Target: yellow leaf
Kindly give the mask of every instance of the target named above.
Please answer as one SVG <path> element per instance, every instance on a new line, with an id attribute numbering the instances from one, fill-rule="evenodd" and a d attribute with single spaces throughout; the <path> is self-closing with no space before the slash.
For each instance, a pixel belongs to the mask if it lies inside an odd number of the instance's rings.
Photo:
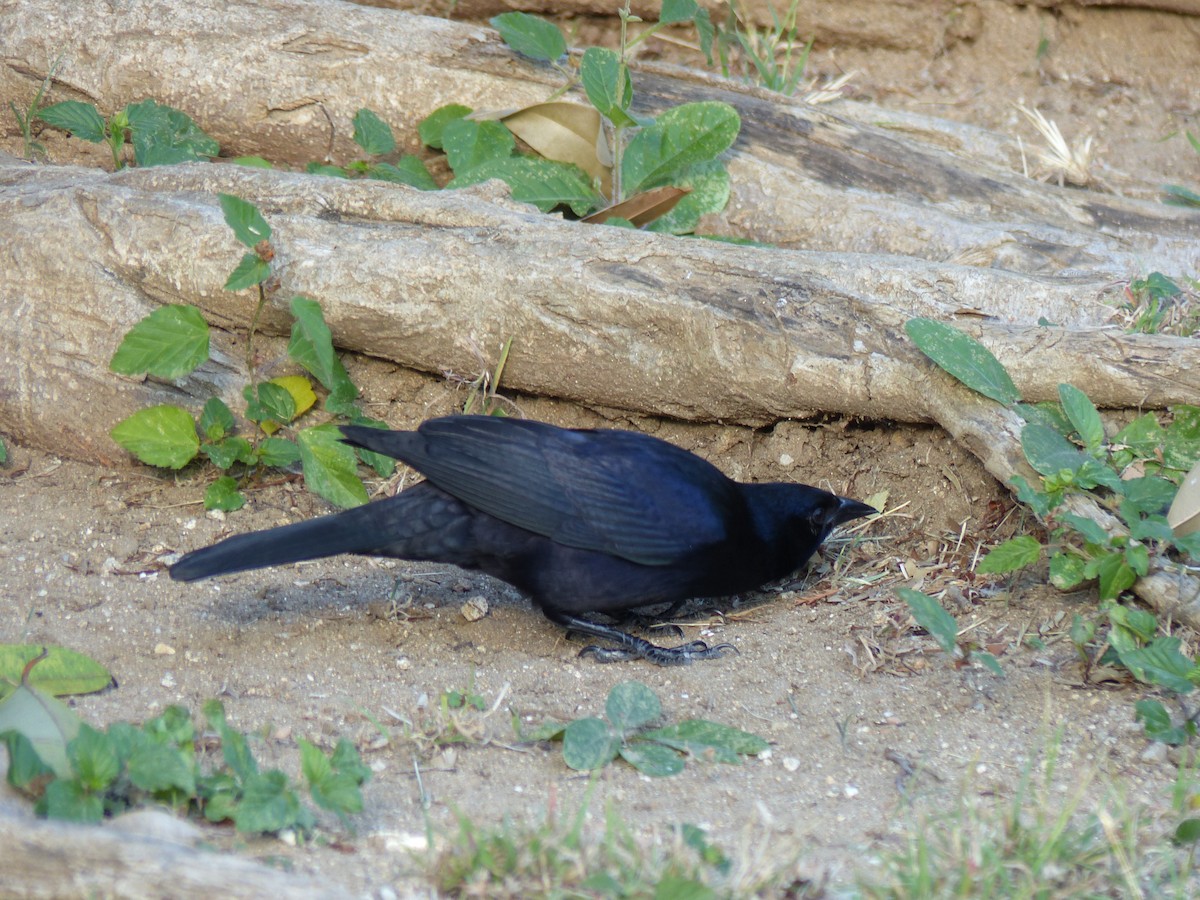
<path id="1" fill-rule="evenodd" d="M 269 382 L 284 388 L 293 398 L 297 418 L 313 406 L 317 399 L 311 383 L 307 377 L 299 375 L 276 377 Z"/>

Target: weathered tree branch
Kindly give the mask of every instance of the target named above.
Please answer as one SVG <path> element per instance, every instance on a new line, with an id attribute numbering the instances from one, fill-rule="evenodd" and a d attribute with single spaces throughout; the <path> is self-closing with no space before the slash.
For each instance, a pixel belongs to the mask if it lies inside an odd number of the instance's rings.
<path id="1" fill-rule="evenodd" d="M 351 142 L 353 113 L 364 105 L 383 115 L 415 151 L 417 123 L 435 108 L 452 101 L 479 108 L 508 108 L 541 101 L 562 82 L 550 68 L 521 59 L 500 44 L 491 30 L 387 10 L 344 5 L 331 17 L 325 5 L 307 0 L 196 0 L 183 6 L 166 0 L 138 0 L 113 7 L 101 0 L 0 0 L 6 26 L 0 33 L 0 98 L 26 102 L 55 58 L 64 55 L 51 100 L 71 96 L 97 103 L 105 114 L 148 96 L 185 109 L 231 153 L 256 153 L 281 162 L 300 164 L 330 156 L 346 162 L 360 152 Z M 742 117 L 743 131 L 729 165 L 733 192 L 727 211 L 705 224 L 708 229 L 804 249 L 909 255 L 933 261 L 955 260 L 1043 275 L 1077 275 L 1114 280 L 1143 275 L 1150 269 L 1177 272 L 1200 270 L 1200 213 L 1040 184 L 1016 173 L 1018 153 L 1014 145 L 1011 168 L 975 158 L 974 143 L 982 131 L 882 113 L 896 128 L 873 126 L 874 107 L 861 108 L 859 118 L 787 100 L 700 73 L 663 66 L 642 66 L 635 75 L 639 108 L 644 114 L 696 99 L 733 103 Z M 1020 304 L 1024 319 L 1032 324 L 1041 312 Z M 1101 321 L 1085 310 L 1071 324 Z"/>
<path id="2" fill-rule="evenodd" d="M 260 205 L 272 223 L 283 290 L 265 316 L 264 328 L 286 334 L 289 296 L 304 294 L 320 301 L 340 346 L 427 371 L 471 370 L 476 363 L 465 338 L 489 348 L 516 337 L 505 380 L 514 389 L 693 419 L 762 422 L 821 411 L 918 422 L 937 418 L 929 393 L 912 386 L 930 366 L 905 337 L 902 324 L 911 314 L 950 318 L 956 306 L 989 307 L 985 294 L 1036 296 L 1052 316 L 1098 286 L 920 261 L 746 248 L 569 223 L 471 193 L 426 193 L 385 185 L 208 164 L 108 173 L 11 164 L 0 167 L 0 235 L 11 276 L 0 284 L 4 310 L 0 337 L 13 351 L 4 374 L 0 426 L 35 444 L 66 444 L 93 455 L 109 426 L 148 399 L 180 390 L 164 385 L 133 385 L 102 370 L 126 327 L 159 302 L 196 303 L 216 322 L 246 326 L 255 300 L 220 289 L 241 253 L 222 218 L 215 194 L 233 192 Z M 959 324 L 991 346 L 1029 400 L 1053 398 L 1060 381 L 1071 380 L 1102 406 L 1157 406 L 1200 399 L 1200 349 L 1194 341 L 1097 329 L 1043 328 L 969 317 Z M 227 360 L 201 374 L 220 388 Z M 938 285 L 945 300 L 930 296 L 927 285 Z M 867 293 L 873 279 L 888 290 Z"/>

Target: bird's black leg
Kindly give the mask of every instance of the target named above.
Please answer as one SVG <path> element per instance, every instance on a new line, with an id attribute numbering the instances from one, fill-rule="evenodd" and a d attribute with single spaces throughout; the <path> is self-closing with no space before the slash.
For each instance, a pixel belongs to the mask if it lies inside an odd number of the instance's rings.
<path id="1" fill-rule="evenodd" d="M 543 610 L 548 618 L 574 632 L 615 643 L 618 647 L 599 647 L 591 644 L 580 651 L 580 655 L 591 655 L 599 662 L 613 662 L 631 659 L 644 659 L 659 665 L 677 665 L 690 663 L 694 660 L 716 658 L 731 650 L 737 652 L 734 646 L 727 643 L 711 646 L 699 640 L 677 647 L 667 648 L 661 647 L 622 631 L 612 626 L 600 624 L 559 611 Z"/>

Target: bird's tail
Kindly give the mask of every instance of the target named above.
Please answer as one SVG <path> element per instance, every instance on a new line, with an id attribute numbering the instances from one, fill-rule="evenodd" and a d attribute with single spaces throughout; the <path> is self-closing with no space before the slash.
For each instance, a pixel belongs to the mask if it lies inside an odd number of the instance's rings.
<path id="1" fill-rule="evenodd" d="M 381 529 L 379 503 L 361 506 L 336 514 L 281 527 L 231 537 L 214 545 L 187 554 L 169 569 L 172 580 L 189 582 L 217 575 L 326 557 L 344 553 L 369 553 L 380 545 Z"/>

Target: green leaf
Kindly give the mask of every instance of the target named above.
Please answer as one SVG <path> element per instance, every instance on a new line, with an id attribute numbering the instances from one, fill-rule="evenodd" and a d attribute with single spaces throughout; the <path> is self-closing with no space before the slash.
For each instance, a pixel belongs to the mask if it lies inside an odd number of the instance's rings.
<path id="1" fill-rule="evenodd" d="M 235 462 L 241 462 L 248 465 L 253 464 L 256 460 L 254 449 L 247 440 L 239 436 L 234 435 L 212 443 L 203 443 L 200 449 L 210 460 L 214 465 L 223 470 L 228 470 Z"/>
<path id="2" fill-rule="evenodd" d="M 207 488 L 204 498 L 204 506 L 206 510 L 234 511 L 243 507 L 246 501 L 245 497 L 239 492 L 237 480 L 227 475 L 219 478 Z"/>
<path id="3" fill-rule="evenodd" d="M 448 165 L 459 177 L 486 162 L 510 157 L 515 149 L 515 138 L 503 123 L 495 120 L 477 121 L 466 119 L 459 119 L 450 123 L 444 128 L 442 137 Z"/>
<path id="4" fill-rule="evenodd" d="M 1145 699 L 1135 702 L 1135 719 L 1143 724 L 1146 736 L 1151 740 L 1172 745 L 1181 745 L 1187 743 L 1189 736 L 1195 733 L 1195 725 L 1189 721 L 1186 728 L 1176 727 L 1172 725 L 1170 716 L 1162 703 L 1156 700 Z"/>
<path id="5" fill-rule="evenodd" d="M 1177 843 L 1182 844 L 1192 844 L 1200 841 L 1200 818 L 1191 818 L 1185 820 L 1178 825 L 1173 836 L 1173 840 Z"/>
<path id="6" fill-rule="evenodd" d="M 270 382 L 264 382 L 257 385 L 246 385 L 242 391 L 247 403 L 246 418 L 258 423 L 273 422 L 286 426 L 296 415 L 295 402 L 290 392 L 285 388 Z"/>
<path id="7" fill-rule="evenodd" d="M 738 763 L 738 756 L 755 755 L 768 749 L 768 743 L 757 735 L 718 723 L 700 719 L 690 719 L 682 722 L 642 733 L 639 739 L 659 742 L 701 758 L 711 757 L 717 761 L 727 763 Z"/>
<path id="8" fill-rule="evenodd" d="M 1074 514 L 1067 513 L 1060 516 L 1060 521 L 1081 535 L 1087 543 L 1106 547 L 1110 542 L 1110 537 L 1103 527 L 1094 520 Z"/>
<path id="9" fill-rule="evenodd" d="M 503 41 L 518 53 L 540 61 L 553 62 L 566 54 L 566 43 L 559 29 L 551 23 L 538 17 L 520 12 L 509 12 L 491 18 L 489 22 L 499 33 Z"/>
<path id="10" fill-rule="evenodd" d="M 1171 482 L 1158 476 L 1149 475 L 1122 481 L 1122 492 L 1126 502 L 1139 512 L 1150 514 L 1158 514 L 1164 512 L 1174 499 L 1178 488 Z"/>
<path id="11" fill-rule="evenodd" d="M 979 564 L 976 570 L 978 574 L 1006 574 L 1036 563 L 1041 558 L 1041 544 L 1032 536 L 1022 536 L 1006 541 L 992 549 Z"/>
<path id="12" fill-rule="evenodd" d="M 288 356 L 311 373 L 327 390 L 334 391 L 341 385 L 350 381 L 349 376 L 334 349 L 331 332 L 326 323 L 320 306 L 317 302 L 302 296 L 294 296 L 291 302 L 291 312 L 295 318 L 288 347 Z"/>
<path id="13" fill-rule="evenodd" d="M 619 55 L 615 52 L 606 48 L 590 47 L 585 51 L 580 64 L 580 77 L 589 101 L 603 116 L 623 127 L 636 123 L 627 113 L 632 99 L 633 87 L 628 67 L 624 66 Z"/>
<path id="14" fill-rule="evenodd" d="M 0 700 L 11 694 L 20 680 L 22 672 L 30 661 L 45 651 L 46 656 L 31 669 L 28 678 L 29 685 L 54 696 L 92 693 L 110 687 L 113 683 L 112 675 L 105 667 L 88 656 L 68 648 L 52 645 L 0 644 Z"/>
<path id="15" fill-rule="evenodd" d="M 395 470 L 396 460 L 382 454 L 359 448 L 355 448 L 355 452 L 363 463 L 369 466 L 381 477 L 390 477 Z M 359 414 L 351 416 L 352 424 L 383 429 L 387 429 L 387 425 L 379 420 Z"/>
<path id="16" fill-rule="evenodd" d="M 689 167 L 672 181 L 674 186 L 691 189 L 690 193 L 682 198 L 669 212 L 648 224 L 646 230 L 658 233 L 677 234 L 689 234 L 695 231 L 702 215 L 719 212 L 727 205 L 730 194 L 730 178 L 723 163 L 714 160 Z"/>
<path id="17" fill-rule="evenodd" d="M 244 833 L 274 833 L 296 825 L 300 819 L 301 813 L 299 799 L 289 787 L 286 776 L 281 772 L 274 770 L 269 772 L 253 774 L 245 780 L 242 798 L 233 816 L 237 830 Z"/>
<path id="18" fill-rule="evenodd" d="M 1051 583 L 1057 588 L 1064 591 L 1071 590 L 1080 585 L 1085 579 L 1084 575 L 1085 559 L 1073 553 L 1056 552 L 1050 559 L 1049 576 Z"/>
<path id="19" fill-rule="evenodd" d="M 1112 444 L 1126 444 L 1134 458 L 1147 459 L 1155 457 L 1157 449 L 1164 443 L 1166 433 L 1154 413 L 1147 413 L 1130 422 L 1113 437 Z"/>
<path id="20" fill-rule="evenodd" d="M 1097 576 L 1099 580 L 1099 592 L 1101 600 L 1116 599 L 1123 592 L 1132 586 L 1138 578 L 1120 551 L 1107 554 L 1100 558 L 1097 564 Z"/>
<path id="21" fill-rule="evenodd" d="M 1096 630 L 1095 623 L 1089 619 L 1085 619 L 1077 613 L 1073 617 L 1069 632 L 1070 639 L 1076 648 L 1082 650 L 1094 639 Z"/>
<path id="22" fill-rule="evenodd" d="M 318 747 L 300 738 L 298 742 L 300 747 L 302 771 L 309 784 L 311 795 L 319 807 L 336 812 L 339 816 L 362 811 L 363 802 L 359 785 L 365 776 L 366 771 L 352 745 L 344 739 L 337 745 L 341 755 L 336 760 L 344 765 L 335 765 L 335 759 L 325 756 Z"/>
<path id="23" fill-rule="evenodd" d="M 1059 403 L 1043 402 L 1038 404 L 1016 403 L 1012 409 L 1028 423 L 1035 423 L 1047 426 L 1058 432 L 1064 437 L 1069 437 L 1074 430 L 1073 426 L 1066 416 Z"/>
<path id="24" fill-rule="evenodd" d="M 1172 530 L 1165 517 L 1160 515 L 1143 518 L 1139 518 L 1136 511 L 1126 503 L 1121 503 L 1121 514 L 1129 526 L 1131 539 L 1139 541 L 1154 541 L 1168 544 L 1175 543 L 1176 539 Z"/>
<path id="25" fill-rule="evenodd" d="M 199 430 L 210 441 L 218 441 L 235 431 L 235 419 L 230 409 L 220 398 L 213 396 L 206 401 L 199 420 Z"/>
<path id="26" fill-rule="evenodd" d="M 152 793 L 178 791 L 187 796 L 195 795 L 195 769 L 191 761 L 177 747 L 151 740 L 144 740 L 135 747 L 128 763 L 129 780 L 140 789 Z"/>
<path id="27" fill-rule="evenodd" d="M 706 59 L 706 63 L 711 67 L 714 63 L 712 52 L 713 42 L 716 35 L 716 30 L 713 24 L 708 10 L 700 7 L 694 19 L 694 23 L 700 43 L 700 48 Z"/>
<path id="28" fill-rule="evenodd" d="M 84 722 L 76 736 L 67 746 L 68 759 L 82 786 L 88 791 L 103 791 L 115 780 L 120 770 L 120 766 L 115 747 L 107 735 L 92 728 Z"/>
<path id="29" fill-rule="evenodd" d="M 221 739 L 223 760 L 235 776 L 243 781 L 258 773 L 258 766 L 248 745 L 245 735 L 229 727 L 226 721 L 223 705 L 218 700 L 211 700 L 204 705 L 203 712 L 211 728 L 217 731 Z"/>
<path id="30" fill-rule="evenodd" d="M 905 322 L 905 331 L 917 347 L 936 364 L 969 388 L 1007 406 L 1015 404 L 1021 398 L 1005 368 L 981 343 L 957 329 L 936 320 L 925 318 L 914 318 Z"/>
<path id="31" fill-rule="evenodd" d="M 1094 454 L 1103 446 L 1104 440 L 1103 424 L 1096 408 L 1084 393 L 1070 384 L 1060 384 L 1058 389 L 1063 408 L 1075 431 L 1079 434 L 1083 444 L 1089 452 Z"/>
<path id="32" fill-rule="evenodd" d="M 227 279 L 223 286 L 224 290 L 237 291 L 259 284 L 267 279 L 271 273 L 270 264 L 254 253 L 246 253 Z"/>
<path id="33" fill-rule="evenodd" d="M 369 178 L 410 186 L 421 190 L 430 191 L 437 189 L 437 185 L 425 164 L 419 157 L 409 154 L 402 157 L 397 164 L 379 163 L 370 167 L 368 171 Z"/>
<path id="34" fill-rule="evenodd" d="M 970 654 L 971 659 L 980 663 L 995 675 L 1002 678 L 1004 677 L 1004 672 L 999 662 L 994 655 L 988 652 L 979 650 L 972 650 Z"/>
<path id="35" fill-rule="evenodd" d="M 350 177 L 348 169 L 328 164 L 319 163 L 314 161 L 306 164 L 305 169 L 306 173 L 346 179 Z"/>
<path id="36" fill-rule="evenodd" d="M 597 718 L 584 718 L 573 721 L 566 726 L 563 733 L 563 752 L 564 762 L 571 768 L 578 771 L 590 771 L 608 764 L 616 755 L 620 746 L 620 739 L 615 736 L 607 723 Z"/>
<path id="37" fill-rule="evenodd" d="M 229 159 L 230 163 L 241 165 L 248 167 L 263 169 L 273 169 L 274 166 L 272 162 L 260 156 L 249 155 L 236 157 Z"/>
<path id="38" fill-rule="evenodd" d="M 396 150 L 396 142 L 391 127 L 371 110 L 364 108 L 358 110 L 353 119 L 354 128 L 353 141 L 360 146 L 366 154 L 374 156 L 390 154 Z"/>
<path id="39" fill-rule="evenodd" d="M 652 777 L 665 777 L 679 774 L 684 769 L 684 761 L 678 752 L 665 745 L 639 741 L 619 748 L 619 755 L 643 774 Z"/>
<path id="40" fill-rule="evenodd" d="M 147 373 L 166 380 L 175 380 L 188 374 L 207 359 L 209 354 L 209 328 L 201 313 L 193 306 L 173 304 L 158 308 L 139 321 L 125 336 L 110 362 L 110 369 L 118 374 L 136 375 Z"/>
<path id="41" fill-rule="evenodd" d="M 1155 271 L 1150 273 L 1145 279 L 1136 279 L 1130 282 L 1130 290 L 1135 293 L 1146 293 L 1150 299 L 1157 301 L 1173 298 L 1181 294 L 1181 289 L 1172 279 L 1159 272 Z"/>
<path id="42" fill-rule="evenodd" d="M 294 442 L 283 438 L 273 437 L 268 437 L 259 444 L 259 462 L 263 465 L 282 468 L 289 466 L 299 461 L 301 457 L 299 449 Z"/>
<path id="43" fill-rule="evenodd" d="M 917 623 L 933 637 L 945 652 L 952 653 L 957 643 L 957 621 L 935 599 L 924 593 L 905 587 L 898 587 L 896 592 L 908 605 Z"/>
<path id="44" fill-rule="evenodd" d="M 8 453 L 7 448 L 3 441 L 4 440 L 0 440 L 0 465 L 7 463 L 8 459 Z"/>
<path id="45" fill-rule="evenodd" d="M 334 771 L 349 776 L 358 784 L 363 784 L 371 778 L 371 770 L 364 764 L 358 751 L 352 742 L 345 738 L 340 737 L 330 758 Z"/>
<path id="46" fill-rule="evenodd" d="M 1200 407 L 1181 405 L 1172 408 L 1173 421 L 1167 429 L 1163 447 L 1163 461 L 1166 466 L 1184 471 L 1189 470 L 1200 461 Z"/>
<path id="47" fill-rule="evenodd" d="M 654 692 L 644 684 L 636 681 L 627 681 L 615 685 L 608 694 L 606 705 L 606 715 L 613 728 L 623 734 L 641 727 L 661 717 L 661 704 Z"/>
<path id="48" fill-rule="evenodd" d="M 68 778 L 73 774 L 67 756 L 67 745 L 78 733 L 82 723 L 78 717 L 67 705 L 39 689 L 26 683 L 16 687 L 0 705 L 0 734 L 15 732 L 27 739 L 40 761 L 60 778 Z"/>
<path id="49" fill-rule="evenodd" d="M 1195 663 L 1180 652 L 1181 640 L 1174 636 L 1160 636 L 1143 648 L 1125 651 L 1119 654 L 1121 661 L 1139 681 L 1149 684 L 1156 684 L 1176 693 L 1190 693 L 1194 687 L 1188 676 L 1195 669 Z"/>
<path id="50" fill-rule="evenodd" d="M 706 101 L 684 104 L 670 109 L 658 117 L 654 124 L 640 130 L 626 148 L 622 161 L 625 196 L 674 182 L 688 167 L 714 159 L 732 146 L 740 130 L 740 118 L 732 106 L 720 102 Z"/>
<path id="51" fill-rule="evenodd" d="M 340 433 L 334 424 L 327 424 L 303 430 L 298 435 L 298 443 L 307 488 L 337 506 L 348 508 L 366 503 L 368 499 L 366 490 L 356 473 L 357 463 L 353 449 L 340 441 Z"/>
<path id="52" fill-rule="evenodd" d="M 143 462 L 156 466 L 174 469 L 181 468 L 193 459 L 199 451 L 199 441 L 194 420 L 188 412 L 178 407 L 169 405 L 159 405 L 141 410 L 118 423 L 110 432 L 112 439 Z"/>
<path id="53" fill-rule="evenodd" d="M 1084 491 L 1101 485 L 1119 493 L 1122 485 L 1119 475 L 1111 468 L 1103 462 L 1085 455 L 1079 468 L 1073 476 L 1073 484 Z"/>
<path id="54" fill-rule="evenodd" d="M 1164 204 L 1189 207 L 1200 207 L 1200 193 L 1178 185 L 1169 184 L 1161 186 L 1165 196 L 1161 199 Z"/>
<path id="55" fill-rule="evenodd" d="M 1015 489 L 1018 500 L 1029 507 L 1038 518 L 1044 520 L 1057 503 L 1051 495 L 1045 491 L 1037 490 L 1030 486 L 1023 476 L 1016 475 L 1010 480 Z"/>
<path id="56" fill-rule="evenodd" d="M 269 225 L 254 204 L 233 195 L 221 193 L 218 198 L 226 222 L 233 231 L 239 242 L 252 250 L 261 241 L 270 239 L 272 231 Z"/>
<path id="57" fill-rule="evenodd" d="M 424 145 L 434 149 L 443 149 L 443 136 L 445 128 L 451 123 L 459 120 L 474 111 L 470 108 L 459 104 L 448 104 L 437 109 L 423 120 L 418 127 L 418 133 Z"/>
<path id="58" fill-rule="evenodd" d="M 1113 605 L 1106 610 L 1108 617 L 1112 623 L 1130 631 L 1138 640 L 1148 642 L 1154 639 L 1158 628 L 1157 618 L 1153 613 L 1132 607 Z"/>
<path id="59" fill-rule="evenodd" d="M 1125 547 L 1124 551 L 1125 561 L 1138 577 L 1145 577 L 1149 570 L 1149 550 L 1144 544 L 1130 542 Z"/>
<path id="60" fill-rule="evenodd" d="M 1089 458 L 1077 447 L 1057 432 L 1046 426 L 1034 423 L 1025 425 L 1021 433 L 1021 442 L 1025 457 L 1032 467 L 1041 475 L 1056 476 L 1065 470 L 1077 472 Z"/>
<path id="61" fill-rule="evenodd" d="M 455 178 L 446 188 L 451 189 L 464 187 L 498 177 L 509 185 L 514 199 L 535 205 L 543 212 L 548 212 L 558 206 L 567 206 L 577 215 L 583 215 L 599 204 L 601 198 L 584 171 L 573 165 L 532 157 L 513 157 L 484 163 Z"/>
<path id="62" fill-rule="evenodd" d="M 65 131 L 92 143 L 100 143 L 106 140 L 105 122 L 94 105 L 77 101 L 65 101 L 47 106 L 38 111 L 37 116 L 52 127 Z"/>
<path id="63" fill-rule="evenodd" d="M 54 819 L 86 823 L 97 823 L 103 819 L 103 804 L 100 796 L 89 793 L 77 779 L 68 779 L 60 778 L 47 785 L 45 793 L 36 806 L 36 811 L 41 815 Z"/>
<path id="64" fill-rule="evenodd" d="M 696 16 L 699 8 L 695 0 L 663 0 L 660 14 L 658 18 L 661 23 L 667 24 L 690 21 Z"/>
<path id="65" fill-rule="evenodd" d="M 131 139 L 137 164 L 144 167 L 173 164 L 206 159 L 217 156 L 220 150 L 218 143 L 206 134 L 191 118 L 181 111 L 148 99 L 136 104 L 128 105 L 125 110 L 131 132 Z"/>
<path id="66" fill-rule="evenodd" d="M 8 766 L 6 777 L 8 784 L 26 793 L 35 794 L 42 789 L 39 787 L 57 776 L 55 770 L 42 759 L 31 740 L 24 734 L 15 729 L 0 729 L 0 739 L 4 744 L 8 753 Z M 64 753 L 62 753 L 63 774 L 69 774 Z"/>

